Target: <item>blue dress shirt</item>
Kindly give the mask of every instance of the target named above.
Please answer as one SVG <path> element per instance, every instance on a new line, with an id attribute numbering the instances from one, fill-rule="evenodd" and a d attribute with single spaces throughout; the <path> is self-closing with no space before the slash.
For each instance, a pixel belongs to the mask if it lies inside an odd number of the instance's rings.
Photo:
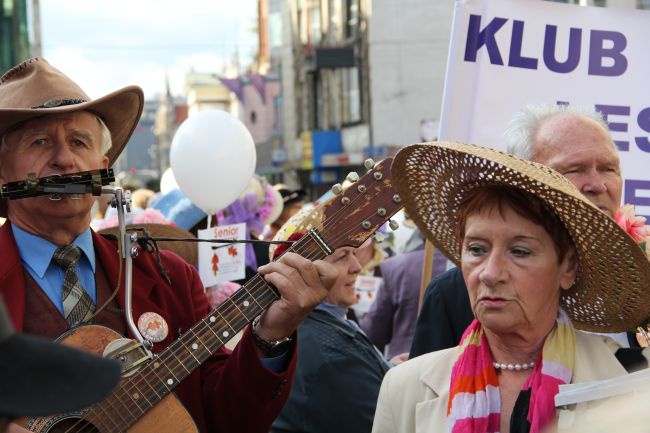
<path id="1" fill-rule="evenodd" d="M 30 233 L 12 224 L 11 227 L 18 249 L 22 264 L 52 302 L 63 315 L 62 289 L 65 272 L 61 267 L 52 262 L 52 257 L 58 246 L 45 239 Z M 83 287 L 96 304 L 95 269 L 95 253 L 90 229 L 87 229 L 74 240 L 73 244 L 79 247 L 82 253 L 76 267 L 78 277 Z"/>

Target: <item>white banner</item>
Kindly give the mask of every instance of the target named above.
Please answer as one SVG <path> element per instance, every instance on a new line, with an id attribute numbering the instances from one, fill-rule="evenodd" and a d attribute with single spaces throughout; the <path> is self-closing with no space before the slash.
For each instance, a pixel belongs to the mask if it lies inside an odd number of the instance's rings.
<path id="1" fill-rule="evenodd" d="M 606 116 L 614 140 L 618 146 L 624 180 L 623 202 L 635 205 L 638 214 L 650 215 L 650 12 L 646 11 L 577 6 L 537 0 L 456 0 L 441 117 L 440 139 L 473 143 L 504 150 L 502 135 L 511 116 L 527 104 L 564 103 L 594 106 Z"/>
<path id="2" fill-rule="evenodd" d="M 199 272 L 202 283 L 207 288 L 220 282 L 229 281 L 235 281 L 245 277 L 245 244 L 241 243 L 233 244 L 217 244 L 203 242 L 199 244 L 198 256 L 199 264 Z M 227 225 L 214 227 L 197 231 L 197 237 L 200 239 L 244 239 L 246 236 L 246 223 L 238 223 L 240 224 Z"/>

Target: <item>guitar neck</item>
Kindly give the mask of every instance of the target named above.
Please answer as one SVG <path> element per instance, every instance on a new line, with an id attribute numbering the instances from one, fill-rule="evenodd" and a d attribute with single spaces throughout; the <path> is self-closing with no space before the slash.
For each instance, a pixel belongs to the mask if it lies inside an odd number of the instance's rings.
<path id="1" fill-rule="evenodd" d="M 111 424 L 118 420 L 120 426 L 131 426 L 170 392 L 214 353 L 256 317 L 268 308 L 279 296 L 275 288 L 268 284 L 263 277 L 257 274 L 214 310 L 174 341 L 154 359 L 129 378 L 123 379 L 114 393 L 104 401 L 94 406 L 84 414 L 84 418 L 94 423 L 105 424 L 109 419 Z M 293 244 L 289 250 L 313 261 L 324 257 L 329 250 L 314 230 Z"/>

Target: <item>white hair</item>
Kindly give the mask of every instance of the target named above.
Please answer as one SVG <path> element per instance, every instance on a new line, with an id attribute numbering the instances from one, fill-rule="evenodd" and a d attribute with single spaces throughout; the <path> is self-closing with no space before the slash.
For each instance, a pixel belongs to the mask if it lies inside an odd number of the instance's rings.
<path id="1" fill-rule="evenodd" d="M 553 116 L 564 113 L 570 113 L 580 115 L 595 121 L 605 129 L 609 136 L 609 128 L 601 113 L 597 111 L 592 107 L 584 105 L 554 104 L 544 104 L 540 105 L 526 105 L 523 110 L 515 114 L 510 121 L 503 136 L 506 146 L 507 152 L 526 160 L 532 160 L 534 157 L 534 151 L 535 137 L 543 122 L 547 119 Z"/>
<path id="2" fill-rule="evenodd" d="M 112 145 L 112 138 L 111 133 L 104 121 L 97 115 L 95 115 L 99 122 L 100 126 L 101 147 L 101 151 L 102 155 L 106 155 L 107 152 L 111 149 Z"/>

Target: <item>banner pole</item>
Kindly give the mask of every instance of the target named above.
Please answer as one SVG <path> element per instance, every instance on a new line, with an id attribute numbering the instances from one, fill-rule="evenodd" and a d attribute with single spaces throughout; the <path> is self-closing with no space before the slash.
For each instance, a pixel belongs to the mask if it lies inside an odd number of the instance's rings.
<path id="1" fill-rule="evenodd" d="M 427 239 L 425 239 L 425 246 L 424 255 L 423 268 L 420 291 L 419 295 L 418 310 L 418 314 L 421 309 L 426 289 L 432 277 L 433 265 L 433 259 L 435 251 L 434 245 Z"/>

